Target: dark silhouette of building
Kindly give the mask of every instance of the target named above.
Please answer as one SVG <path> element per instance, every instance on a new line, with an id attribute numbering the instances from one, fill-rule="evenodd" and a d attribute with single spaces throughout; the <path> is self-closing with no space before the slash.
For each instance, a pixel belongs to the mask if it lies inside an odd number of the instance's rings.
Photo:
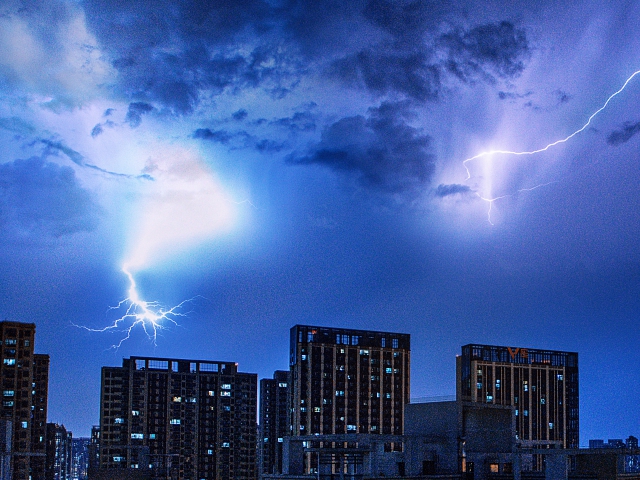
<path id="1" fill-rule="evenodd" d="M 132 357 L 123 361 L 123 367 L 103 367 L 102 372 L 100 423 L 99 470 L 96 475 L 118 474 L 127 471 L 136 470 L 155 480 L 166 479 L 201 479 L 205 478 L 247 480 L 256 479 L 256 445 L 257 375 L 237 372 L 237 363 L 143 357 Z"/>
<path id="2" fill-rule="evenodd" d="M 569 352 L 483 345 L 467 345 L 462 347 L 462 355 L 458 357 L 457 390 L 460 399 L 464 401 L 513 406 L 515 410 L 517 439 L 529 445 L 551 445 L 566 448 L 578 448 L 579 438 L 578 353 Z"/>
<path id="3" fill-rule="evenodd" d="M 288 408 L 289 382 L 289 371 L 276 371 L 272 379 L 260 379 L 259 441 L 259 476 L 266 474 L 282 473 L 283 438 L 289 434 L 289 412 Z"/>
<path id="4" fill-rule="evenodd" d="M 0 324 L 0 340 L 2 344 L 0 351 L 0 380 L 2 384 L 2 406 L 0 412 L 0 417 L 11 425 L 11 434 L 10 451 L 12 480 L 44 479 L 45 475 L 46 452 L 45 448 L 49 362 L 49 355 L 34 354 L 35 324 L 4 321 Z"/>
<path id="5" fill-rule="evenodd" d="M 335 435 L 352 434 L 377 435 L 403 435 L 405 407 L 410 397 L 410 334 L 395 333 L 296 325 L 290 329 L 290 433 L 292 437 L 313 436 L 312 440 L 306 444 L 308 448 L 302 473 L 313 473 L 334 474 L 339 470 L 352 470 L 356 476 L 362 460 L 358 455 L 345 457 L 341 454 L 336 458 L 336 448 L 356 447 L 334 441 Z M 400 450 L 403 444 L 391 442 L 384 447 L 391 450 Z M 323 435 L 331 436 L 324 442 Z"/>
<path id="6" fill-rule="evenodd" d="M 64 425 L 53 423 L 48 423 L 46 430 L 46 461 L 45 480 L 71 480 L 72 464 L 72 432 L 66 430 Z"/>

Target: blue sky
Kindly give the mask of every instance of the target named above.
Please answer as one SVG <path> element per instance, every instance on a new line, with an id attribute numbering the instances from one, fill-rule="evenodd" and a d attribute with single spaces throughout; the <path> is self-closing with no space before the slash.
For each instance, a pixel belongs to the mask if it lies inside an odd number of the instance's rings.
<path id="1" fill-rule="evenodd" d="M 406 332 L 412 334 L 412 397 L 447 395 L 455 392 L 455 356 L 467 342 L 575 351 L 580 352 L 581 444 L 592 438 L 623 438 L 640 433 L 638 348 L 640 307 L 639 190 L 640 75 L 634 77 L 584 129 L 569 140 L 534 155 L 493 154 L 462 163 L 483 151 L 535 151 L 576 132 L 639 67 L 638 5 L 628 2 L 467 2 L 238 0 L 232 1 L 7 1 L 0 10 L 0 317 L 37 324 L 36 351 L 51 354 L 49 417 L 82 437 L 98 422 L 100 368 L 136 354 L 239 362 L 239 369 L 268 377 L 287 366 L 288 329 L 296 323 Z M 169 307 L 193 298 L 152 342 L 138 326 L 118 349 L 109 348 L 127 335 L 119 329 L 95 332 L 113 323 L 123 311 L 110 310 L 129 294 L 124 264 L 134 276 L 141 298 Z"/>

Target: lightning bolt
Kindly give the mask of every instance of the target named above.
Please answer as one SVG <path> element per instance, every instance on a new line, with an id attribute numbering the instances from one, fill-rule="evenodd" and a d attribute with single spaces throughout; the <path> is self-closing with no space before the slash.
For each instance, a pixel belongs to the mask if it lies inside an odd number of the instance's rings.
<path id="1" fill-rule="evenodd" d="M 122 339 L 111 347 L 117 350 L 125 341 L 129 339 L 134 328 L 140 326 L 155 346 L 158 332 L 167 328 L 167 324 L 179 325 L 176 320 L 179 317 L 184 317 L 188 314 L 180 311 L 184 305 L 193 301 L 195 297 L 184 301 L 170 308 L 165 308 L 157 301 L 146 301 L 141 298 L 137 290 L 137 285 L 133 275 L 126 264 L 122 268 L 122 272 L 127 276 L 129 283 L 128 296 L 109 310 L 125 311 L 122 315 L 105 328 L 95 329 L 80 325 L 73 325 L 91 332 L 99 332 L 116 331 L 124 334 Z"/>
<path id="2" fill-rule="evenodd" d="M 555 146 L 566 142 L 585 130 L 596 116 L 605 109 L 614 98 L 622 92 L 633 79 L 635 77 L 640 74 L 640 70 L 637 70 L 629 76 L 621 87 L 607 98 L 603 105 L 588 117 L 588 119 L 584 125 L 569 135 L 565 137 L 548 144 L 541 148 L 535 150 L 527 151 L 492 150 L 483 152 L 466 159 L 462 162 L 467 174 L 465 181 L 471 180 L 471 174 L 468 163 L 481 158 L 496 155 L 512 155 L 516 156 L 533 155 L 546 151 Z M 494 202 L 497 200 L 515 195 L 516 194 L 508 194 L 493 198 L 487 198 L 478 192 L 475 192 L 480 199 L 489 203 L 488 216 L 488 221 L 492 226 L 491 217 L 491 210 Z M 547 183 L 528 188 L 518 190 L 517 192 L 530 191 L 556 182 L 549 182 Z"/>

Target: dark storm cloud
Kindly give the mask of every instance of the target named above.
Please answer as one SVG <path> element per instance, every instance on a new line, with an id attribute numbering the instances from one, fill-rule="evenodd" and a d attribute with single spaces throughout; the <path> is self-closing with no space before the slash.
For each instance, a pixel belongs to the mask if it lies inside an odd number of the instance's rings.
<path id="1" fill-rule="evenodd" d="M 228 132 L 223 130 L 219 130 L 213 131 L 208 128 L 201 128 L 196 130 L 193 134 L 193 138 L 206 140 L 210 140 L 219 143 L 224 144 L 228 144 L 233 137 L 233 135 Z"/>
<path id="2" fill-rule="evenodd" d="M 68 157 L 72 162 L 81 167 L 85 167 L 110 176 L 132 179 L 154 180 L 149 174 L 132 175 L 115 172 L 107 170 L 90 163 L 87 163 L 84 156 L 66 145 L 62 141 L 46 139 L 40 139 L 37 141 L 46 146 L 42 156 L 45 158 L 50 155 L 57 156 L 61 153 Z"/>
<path id="3" fill-rule="evenodd" d="M 297 164 L 320 164 L 340 172 L 347 172 L 354 175 L 365 186 L 388 193 L 415 193 L 427 183 L 434 170 L 434 156 L 429 152 L 430 138 L 419 130 L 407 124 L 404 118 L 406 111 L 403 105 L 385 103 L 379 107 L 370 109 L 367 116 L 359 116 L 345 117 L 329 126 L 322 133 L 321 141 L 312 147 L 306 155 L 300 156 L 290 155 L 287 161 Z"/>
<path id="4" fill-rule="evenodd" d="M 100 211 L 91 194 L 80 186 L 71 167 L 60 166 L 36 157 L 25 160 L 18 160 L 0 165 L 0 230 L 3 237 L 9 236 L 22 238 L 48 236 L 59 237 L 83 231 L 92 231 L 97 225 Z"/>
<path id="5" fill-rule="evenodd" d="M 104 127 L 108 127 L 111 128 L 115 127 L 115 123 L 109 120 L 105 121 L 107 122 L 96 124 L 94 127 L 91 132 L 91 136 L 95 138 L 104 132 Z"/>
<path id="6" fill-rule="evenodd" d="M 472 81 L 478 77 L 491 80 L 495 77 L 504 78 L 511 78 L 520 74 L 525 69 L 525 62 L 530 56 L 529 44 L 524 30 L 515 27 L 512 23 L 504 21 L 500 23 L 481 25 L 466 31 L 459 29 L 444 35 L 440 38 L 440 44 L 449 51 L 449 57 L 445 64 L 446 69 L 461 80 L 467 82 Z"/>
<path id="7" fill-rule="evenodd" d="M 240 109 L 232 114 L 232 118 L 236 121 L 242 121 L 246 119 L 248 115 L 248 112 L 244 109 Z"/>
<path id="8" fill-rule="evenodd" d="M 293 133 L 314 131 L 316 128 L 316 116 L 310 111 L 316 106 L 313 104 L 308 106 L 308 109 L 303 111 L 294 113 L 294 115 L 290 117 L 285 117 L 274 120 L 269 124 L 273 125 L 283 127 Z"/>
<path id="9" fill-rule="evenodd" d="M 204 140 L 229 146 L 232 149 L 237 149 L 248 148 L 253 149 L 261 153 L 277 153 L 284 149 L 286 145 L 284 142 L 279 142 L 272 140 L 264 139 L 260 139 L 243 130 L 235 132 L 230 132 L 226 130 L 212 130 L 208 128 L 199 128 L 192 133 L 192 138 Z"/>
<path id="10" fill-rule="evenodd" d="M 278 36 L 268 37 L 275 21 L 273 10 L 266 2 L 258 0 L 243 0 L 228 2 L 211 2 L 200 0 L 179 3 L 167 0 L 148 2 L 112 2 L 105 0 L 89 0 L 84 5 L 88 23 L 119 73 L 118 93 L 134 100 L 162 105 L 179 114 L 191 112 L 198 104 L 202 92 L 218 95 L 228 88 L 232 91 L 244 87 L 263 87 L 277 98 L 282 97 L 296 84 L 299 65 L 294 62 Z M 256 34 L 261 40 L 255 43 Z"/>
<path id="11" fill-rule="evenodd" d="M 415 42 L 397 41 L 365 49 L 335 61 L 329 71 L 333 75 L 353 86 L 359 86 L 377 94 L 399 93 L 417 101 L 437 100 L 446 77 L 452 76 L 465 83 L 481 80 L 492 82 L 497 78 L 506 79 L 516 77 L 524 70 L 525 62 L 531 55 L 525 31 L 508 22 L 476 26 L 470 30 L 456 29 L 441 35 L 431 45 L 425 39 Z M 396 27 L 391 24 L 387 27 L 395 31 Z M 407 34 L 397 31 L 398 36 Z"/>
<path id="12" fill-rule="evenodd" d="M 435 196 L 442 198 L 453 195 L 466 195 L 472 193 L 470 186 L 459 184 L 439 184 L 435 191 Z"/>
<path id="13" fill-rule="evenodd" d="M 634 136 L 640 132 L 640 122 L 634 123 L 629 122 L 625 122 L 622 128 L 618 130 L 612 131 L 607 138 L 607 143 L 613 146 L 617 146 L 627 142 Z"/>
<path id="14" fill-rule="evenodd" d="M 132 128 L 138 127 L 141 123 L 142 119 L 142 115 L 147 114 L 155 109 L 152 105 L 142 102 L 134 102 L 129 104 L 128 110 L 126 115 L 125 120 Z"/>

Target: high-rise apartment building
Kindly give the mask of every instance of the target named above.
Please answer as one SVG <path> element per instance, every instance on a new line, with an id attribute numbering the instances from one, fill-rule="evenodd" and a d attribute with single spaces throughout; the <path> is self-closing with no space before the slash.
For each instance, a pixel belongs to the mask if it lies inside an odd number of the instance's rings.
<path id="1" fill-rule="evenodd" d="M 516 432 L 519 441 L 532 446 L 556 445 L 565 448 L 578 448 L 579 440 L 578 353 L 571 352 L 470 344 L 462 347 L 462 355 L 457 358 L 457 398 L 463 401 L 512 406 L 515 414 Z"/>
<path id="2" fill-rule="evenodd" d="M 66 430 L 65 426 L 55 423 L 48 423 L 46 431 L 46 463 L 45 480 L 71 480 L 72 468 L 72 432 Z"/>
<path id="3" fill-rule="evenodd" d="M 88 476 L 90 438 L 86 437 L 72 438 L 72 455 L 71 478 L 73 480 L 86 480 Z"/>
<path id="4" fill-rule="evenodd" d="M 259 476 L 266 474 L 275 474 L 282 473 L 283 438 L 289 434 L 289 411 L 288 407 L 289 383 L 289 371 L 276 371 L 271 379 L 260 379 L 260 400 L 259 423 L 260 427 L 259 444 Z"/>
<path id="5" fill-rule="evenodd" d="M 11 468 L 13 480 L 27 480 L 45 477 L 46 447 L 46 431 L 49 361 L 49 355 L 34 354 L 35 324 L 4 321 L 0 323 L 0 381 L 2 385 L 2 404 L 0 415 L 3 420 L 11 424 Z"/>
<path id="6" fill-rule="evenodd" d="M 162 358 L 133 357 L 123 360 L 123 367 L 102 367 L 100 425 L 100 469 L 144 469 L 153 480 L 180 479 L 252 480 L 256 478 L 256 443 L 257 375 L 237 372 L 237 363 Z"/>
<path id="7" fill-rule="evenodd" d="M 291 381 L 290 406 L 291 418 L 291 435 L 340 434 L 356 433 L 365 434 L 403 434 L 404 409 L 410 398 L 410 335 L 406 334 L 296 325 L 290 330 L 290 375 Z"/>

